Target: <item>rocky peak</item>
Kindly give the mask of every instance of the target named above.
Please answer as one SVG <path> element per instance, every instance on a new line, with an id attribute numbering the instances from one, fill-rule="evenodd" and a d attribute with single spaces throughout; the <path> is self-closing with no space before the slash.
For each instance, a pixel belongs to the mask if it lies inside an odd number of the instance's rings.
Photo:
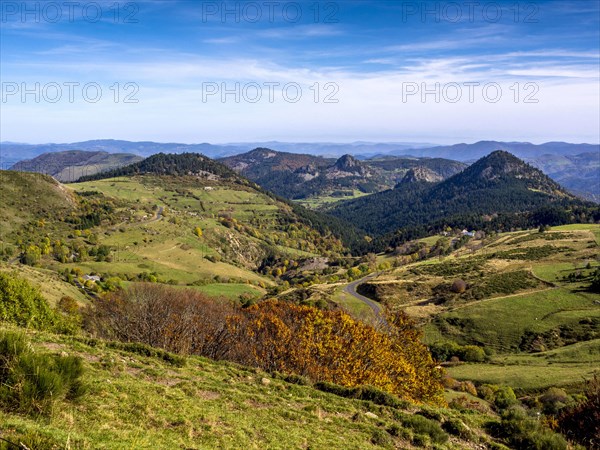
<path id="1" fill-rule="evenodd" d="M 443 181 L 443 177 L 430 169 L 421 166 L 417 166 L 409 170 L 405 175 L 401 181 L 401 184 L 422 182 L 426 182 L 431 183 Z"/>
<path id="2" fill-rule="evenodd" d="M 248 153 L 248 155 L 255 158 L 259 158 L 263 159 L 272 158 L 276 156 L 277 156 L 277 152 L 273 150 L 266 148 L 260 148 L 260 147 L 255 149 Z"/>
<path id="3" fill-rule="evenodd" d="M 359 160 L 358 160 L 351 155 L 347 154 L 339 158 L 334 165 L 335 168 L 341 171 L 350 172 L 354 172 L 358 171 L 362 169 L 362 165 Z"/>

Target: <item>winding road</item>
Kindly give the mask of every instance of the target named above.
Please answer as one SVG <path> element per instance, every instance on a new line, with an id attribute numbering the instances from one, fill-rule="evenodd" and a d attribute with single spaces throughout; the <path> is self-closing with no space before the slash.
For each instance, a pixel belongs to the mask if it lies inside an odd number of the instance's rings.
<path id="1" fill-rule="evenodd" d="M 159 206 L 155 217 L 152 219 L 146 222 L 147 223 L 149 223 L 161 220 L 164 209 L 164 207 L 163 206 Z"/>
<path id="2" fill-rule="evenodd" d="M 382 313 L 382 306 L 377 302 L 369 298 L 358 293 L 356 289 L 361 284 L 372 278 L 376 277 L 380 273 L 376 272 L 354 281 L 350 283 L 344 287 L 343 292 L 352 296 L 356 298 L 369 306 L 373 311 L 378 322 L 387 326 L 387 322 L 385 318 Z"/>

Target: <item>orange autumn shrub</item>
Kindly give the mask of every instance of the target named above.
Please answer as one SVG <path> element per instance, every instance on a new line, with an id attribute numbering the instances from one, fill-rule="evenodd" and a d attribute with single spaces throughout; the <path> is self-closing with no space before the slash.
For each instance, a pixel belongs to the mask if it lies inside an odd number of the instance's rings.
<path id="1" fill-rule="evenodd" d="M 368 385 L 381 389 L 413 402 L 443 403 L 442 370 L 437 368 L 412 321 L 403 313 L 388 315 L 386 326 L 379 329 L 355 319 L 342 311 L 329 311 L 272 300 L 260 303 L 244 309 L 222 300 L 211 299 L 197 292 L 148 283 L 140 283 L 97 300 L 87 315 L 88 329 L 100 337 L 127 342 L 139 342 L 182 354 L 195 354 L 260 368 L 266 371 L 300 375 L 315 382 L 326 381 L 349 387 Z"/>
<path id="2" fill-rule="evenodd" d="M 298 374 L 316 381 L 327 381 L 350 387 L 369 385 L 391 392 L 406 400 L 421 402 L 443 403 L 442 371 L 436 367 L 427 349 L 420 341 L 421 335 L 405 314 L 399 313 L 389 317 L 387 329 L 378 330 L 372 326 L 356 320 L 344 312 L 336 311 L 327 311 L 275 301 L 269 301 L 255 305 L 228 319 L 229 329 L 237 344 L 231 359 L 244 364 L 262 368 L 266 370 Z"/>

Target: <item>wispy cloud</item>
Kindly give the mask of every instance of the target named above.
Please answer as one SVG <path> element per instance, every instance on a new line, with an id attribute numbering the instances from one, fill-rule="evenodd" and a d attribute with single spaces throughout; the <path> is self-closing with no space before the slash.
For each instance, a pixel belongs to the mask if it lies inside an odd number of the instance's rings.
<path id="1" fill-rule="evenodd" d="M 308 24 L 310 25 L 281 26 L 264 30 L 257 33 L 257 36 L 265 38 L 276 39 L 290 39 L 294 40 L 308 38 L 318 38 L 336 36 L 342 36 L 345 32 L 341 27 L 328 24 Z"/>
<path id="2" fill-rule="evenodd" d="M 228 36 L 230 37 L 204 39 L 202 42 L 204 43 L 211 44 L 223 45 L 236 44 L 240 42 L 240 38 L 235 36 Z"/>
<path id="3" fill-rule="evenodd" d="M 284 138 L 301 133 L 359 138 L 370 137 L 404 138 L 409 132 L 426 136 L 459 134 L 517 139 L 516 134 L 546 135 L 546 140 L 567 138 L 565 134 L 591 136 L 598 133 L 599 37 L 597 7 L 588 2 L 547 2 L 539 3 L 539 22 L 530 24 L 508 20 L 498 24 L 482 21 L 454 23 L 416 20 L 410 23 L 401 23 L 398 3 L 357 1 L 340 4 L 339 23 L 324 23 L 305 13 L 301 23 L 229 21 L 217 16 L 203 21 L 201 4 L 187 2 L 157 1 L 139 3 L 138 24 L 111 23 L 107 20 L 96 23 L 3 23 L 0 57 L 3 80 L 30 82 L 96 81 L 104 86 L 131 81 L 139 85 L 140 105 L 125 105 L 107 101 L 96 104 L 76 103 L 2 104 L 2 132 L 5 139 L 28 140 L 32 120 L 42 134 L 57 134 L 55 140 L 64 141 L 59 133 L 94 133 L 99 129 L 115 137 L 167 140 L 248 140 L 258 137 Z M 451 103 L 421 102 L 418 94 L 410 104 L 403 103 L 403 84 L 461 83 L 470 81 L 500 84 L 505 95 L 497 105 L 483 101 Z M 277 89 L 278 101 L 253 104 L 233 101 L 202 103 L 202 87 L 205 82 L 225 83 L 229 89 L 237 83 L 281 83 Z M 534 82 L 539 86 L 540 104 L 514 103 L 510 88 L 516 83 Z M 298 83 L 305 94 L 297 104 L 281 100 L 281 84 Z M 323 104 L 325 83 L 337 85 L 338 104 Z M 318 102 L 314 97 L 315 88 L 320 92 Z"/>

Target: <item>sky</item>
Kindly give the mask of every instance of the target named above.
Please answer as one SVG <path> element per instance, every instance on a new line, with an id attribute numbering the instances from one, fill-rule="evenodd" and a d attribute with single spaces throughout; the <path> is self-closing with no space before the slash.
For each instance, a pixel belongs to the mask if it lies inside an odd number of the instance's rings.
<path id="1" fill-rule="evenodd" d="M 600 139 L 600 2 L 596 0 L 554 1 L 388 1 L 288 2 L 283 0 L 247 2 L 195 1 L 68 1 L 16 2 L 1 0 L 0 28 L 0 141 L 35 143 L 84 141 L 90 139 L 116 139 L 192 143 L 218 143 L 264 141 L 313 142 L 421 142 L 447 144 L 485 140 L 542 142 L 557 141 L 598 143 Z"/>

